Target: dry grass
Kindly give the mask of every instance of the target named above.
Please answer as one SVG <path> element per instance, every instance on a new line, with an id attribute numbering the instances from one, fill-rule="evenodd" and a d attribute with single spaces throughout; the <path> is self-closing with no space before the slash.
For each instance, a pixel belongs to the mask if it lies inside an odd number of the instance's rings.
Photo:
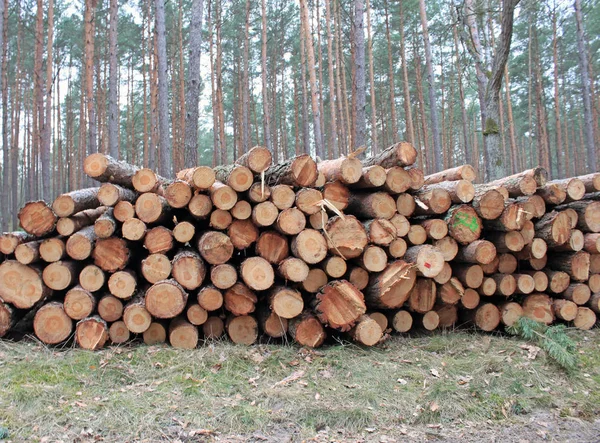
<path id="1" fill-rule="evenodd" d="M 600 342 L 598 332 L 573 332 L 572 336 L 581 344 L 581 370 L 569 376 L 551 363 L 541 350 L 533 360 L 530 350 L 522 348 L 524 342 L 511 338 L 462 332 L 444 333 L 429 336 L 392 338 L 376 348 L 366 349 L 347 343 L 332 345 L 315 352 L 300 349 L 291 345 L 263 345 L 247 348 L 223 342 L 208 344 L 192 352 L 163 347 L 133 346 L 90 352 L 74 349 L 59 350 L 46 348 L 33 341 L 0 342 L 0 423 L 15 441 L 46 439 L 125 441 L 178 439 L 193 441 L 208 431 L 224 436 L 285 436 L 294 440 L 314 436 L 321 430 L 343 430 L 345 437 L 381 432 L 391 435 L 405 431 L 406 426 L 452 425 L 458 427 L 474 423 L 508 423 L 516 417 L 542 410 L 551 411 L 556 415 L 590 420 L 600 412 Z"/>

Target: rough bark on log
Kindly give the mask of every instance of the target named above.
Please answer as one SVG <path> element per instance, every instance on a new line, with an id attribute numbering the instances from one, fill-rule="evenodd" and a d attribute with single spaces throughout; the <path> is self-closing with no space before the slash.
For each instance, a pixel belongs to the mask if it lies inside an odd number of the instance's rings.
<path id="1" fill-rule="evenodd" d="M 450 208 L 450 209 L 445 217 L 445 220 L 448 226 L 449 235 L 459 243 L 465 245 L 478 240 L 481 234 L 482 226 L 482 222 L 481 220 L 473 208 L 467 205 L 460 205 Z"/>
<path id="2" fill-rule="evenodd" d="M 323 324 L 343 332 L 348 331 L 352 328 L 361 315 L 366 314 L 366 308 L 363 294 L 350 283 L 345 280 L 337 280 L 329 283 L 322 288 L 317 295 L 313 303 L 313 307 L 318 318 Z"/>
<path id="3" fill-rule="evenodd" d="M 320 161 L 317 165 L 318 171 L 323 174 L 327 182 L 339 181 L 345 184 L 353 184 L 358 182 L 362 175 L 362 166 L 361 161 L 353 157 L 345 157 L 343 156 L 336 159 Z"/>
<path id="4" fill-rule="evenodd" d="M 99 187 L 82 189 L 63 194 L 55 199 L 52 205 L 52 209 L 58 217 L 68 217 L 76 213 L 84 210 L 97 208 L 100 204 L 98 197 Z"/>
<path id="5" fill-rule="evenodd" d="M 252 171 L 247 167 L 240 165 L 222 165 L 214 168 L 216 180 L 229 186 L 236 192 L 245 192 L 252 186 L 254 177 Z"/>
<path id="6" fill-rule="evenodd" d="M 282 163 L 269 167 L 264 174 L 266 183 L 270 186 L 282 184 L 298 187 L 309 187 L 314 185 L 318 177 L 317 163 L 307 154 L 302 155 L 289 159 Z"/>
<path id="7" fill-rule="evenodd" d="M 13 254 L 15 250 L 18 245 L 32 241 L 36 239 L 36 236 L 27 233 L 22 231 L 17 231 L 13 232 L 6 232 L 0 235 L 0 253 L 7 255 Z"/>
<path id="8" fill-rule="evenodd" d="M 476 173 L 474 168 L 470 165 L 466 164 L 461 166 L 445 170 L 429 175 L 425 177 L 425 185 L 434 184 L 447 181 L 451 181 L 466 180 L 472 183 L 476 178 Z"/>
<path id="9" fill-rule="evenodd" d="M 408 298 L 416 280 L 416 267 L 412 264 L 402 260 L 398 260 L 389 264 L 383 272 L 371 276 L 369 285 L 365 290 L 364 294 L 366 302 L 372 307 L 386 309 L 393 309 L 401 307 Z"/>
<path id="10" fill-rule="evenodd" d="M 199 166 L 194 168 L 185 169 L 177 173 L 177 179 L 182 180 L 186 182 L 197 190 L 203 191 L 207 190 L 212 186 L 215 181 L 215 175 L 214 171 L 211 167 L 205 166 Z"/>
<path id="11" fill-rule="evenodd" d="M 350 197 L 347 212 L 352 214 L 359 218 L 366 219 L 378 218 L 391 219 L 397 209 L 395 201 L 389 194 L 382 192 L 376 192 L 374 193 L 353 193 Z"/>
<path id="12" fill-rule="evenodd" d="M 119 161 L 108 155 L 100 153 L 95 153 L 88 156 L 84 161 L 83 168 L 85 173 L 90 177 L 100 182 L 110 182 L 128 188 L 133 188 L 132 179 L 138 168 L 123 161 Z"/>
<path id="13" fill-rule="evenodd" d="M 417 153 L 412 144 L 405 142 L 400 142 L 393 145 L 376 155 L 365 159 L 362 162 L 363 166 L 367 167 L 375 165 L 381 166 L 387 169 L 396 166 L 411 166 L 416 162 Z"/>
<path id="14" fill-rule="evenodd" d="M 112 183 L 104 183 L 99 188 L 97 197 L 100 204 L 107 207 L 112 207 L 121 201 L 134 202 L 137 197 L 137 194 L 131 190 Z"/>

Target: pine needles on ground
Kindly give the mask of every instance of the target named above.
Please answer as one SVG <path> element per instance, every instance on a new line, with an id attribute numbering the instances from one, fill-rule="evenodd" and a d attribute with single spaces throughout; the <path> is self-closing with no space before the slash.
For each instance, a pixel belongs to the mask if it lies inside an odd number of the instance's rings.
<path id="1" fill-rule="evenodd" d="M 549 326 L 526 317 L 522 317 L 514 324 L 506 329 L 512 335 L 518 336 L 524 339 L 535 343 L 547 352 L 549 357 L 565 370 L 570 371 L 574 370 L 578 364 L 578 357 L 576 351 L 576 343 L 565 333 L 566 327 L 560 323 L 559 325 Z"/>

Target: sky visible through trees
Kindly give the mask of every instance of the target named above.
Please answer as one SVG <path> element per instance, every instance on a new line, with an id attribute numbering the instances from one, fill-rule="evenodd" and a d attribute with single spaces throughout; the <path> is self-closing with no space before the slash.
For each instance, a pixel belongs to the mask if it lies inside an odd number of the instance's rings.
<path id="1" fill-rule="evenodd" d="M 411 141 L 419 151 L 418 165 L 428 173 L 469 162 L 477 168 L 482 179 L 543 165 L 555 179 L 596 170 L 599 129 L 600 0 L 300 0 L 291 2 L 284 0 L 2 0 L 1 117 L 2 229 L 14 229 L 17 210 L 27 200 L 42 198 L 48 200 L 63 192 L 91 184 L 80 168 L 85 155 L 98 150 L 167 175 L 192 164 L 214 165 L 231 162 L 254 144 L 268 146 L 278 161 L 305 152 L 323 159 L 347 154 L 365 146 L 373 154 L 400 140 Z M 505 68 L 501 62 L 503 51 L 509 50 Z M 199 102 L 197 121 L 192 111 Z"/>

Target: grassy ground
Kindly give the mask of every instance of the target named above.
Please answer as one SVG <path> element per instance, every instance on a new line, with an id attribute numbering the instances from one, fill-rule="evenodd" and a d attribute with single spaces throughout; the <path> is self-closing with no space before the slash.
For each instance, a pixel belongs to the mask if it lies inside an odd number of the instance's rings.
<path id="1" fill-rule="evenodd" d="M 546 354 L 518 339 L 465 332 L 456 332 L 417 337 L 394 337 L 374 349 L 366 349 L 347 343 L 334 344 L 313 352 L 290 345 L 263 345 L 247 348 L 223 342 L 208 344 L 192 352 L 163 347 L 133 346 L 90 352 L 74 349 L 49 349 L 32 341 L 0 342 L 0 424 L 13 441 L 139 441 L 268 440 L 277 441 L 310 439 L 355 441 L 361 439 L 377 441 L 440 439 L 471 441 L 487 440 L 508 432 L 503 441 L 544 438 L 593 441 L 600 433 L 600 424 L 595 420 L 600 410 L 600 332 L 569 332 L 580 343 L 580 369 L 569 375 L 548 360 Z"/>

